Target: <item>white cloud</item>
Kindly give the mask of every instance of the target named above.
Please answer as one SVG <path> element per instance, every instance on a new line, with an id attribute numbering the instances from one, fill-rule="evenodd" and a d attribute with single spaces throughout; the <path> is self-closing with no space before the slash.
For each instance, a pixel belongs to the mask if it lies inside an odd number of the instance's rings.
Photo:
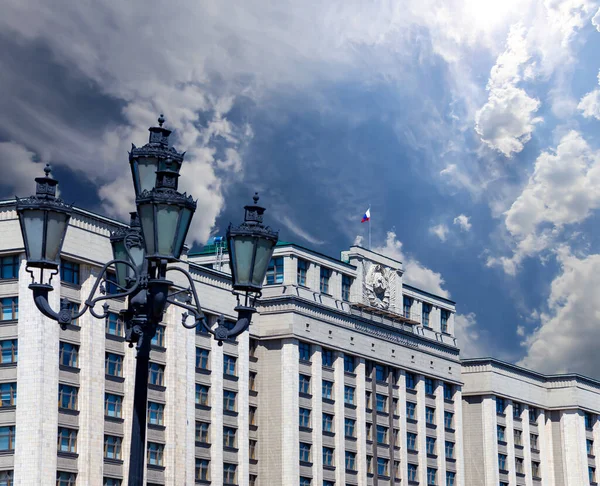
<path id="1" fill-rule="evenodd" d="M 600 255 L 595 254 L 579 258 L 573 255 L 567 246 L 558 249 L 558 260 L 561 265 L 561 272 L 552 282 L 550 295 L 548 299 L 548 311 L 540 315 L 541 325 L 525 339 L 526 354 L 519 364 L 532 369 L 547 373 L 577 372 L 600 379 L 600 357 L 597 347 L 598 335 L 600 331 L 600 303 L 597 297 L 597 292 L 600 287 Z"/>
<path id="2" fill-rule="evenodd" d="M 35 193 L 35 185 L 34 178 L 43 176 L 45 164 L 36 162 L 35 154 L 19 144 L 12 142 L 4 142 L 0 144 L 0 160 L 5 171 L 8 171 L 8 177 L 3 177 L 0 182 L 0 186 L 8 186 L 15 196 L 21 197 L 25 197 Z"/>
<path id="3" fill-rule="evenodd" d="M 540 106 L 540 101 L 531 97 L 521 88 L 516 86 L 523 78 L 523 71 L 531 56 L 528 51 L 526 39 L 526 30 L 522 25 L 518 24 L 512 27 L 507 38 L 506 50 L 498 56 L 496 63 L 491 71 L 487 87 L 489 94 L 488 101 L 475 115 L 475 129 L 482 141 L 490 147 L 499 151 L 508 157 L 521 151 L 529 140 L 536 124 L 543 120 L 535 115 Z"/>
<path id="4" fill-rule="evenodd" d="M 526 332 L 525 327 L 521 325 L 518 325 L 516 331 L 517 335 L 522 337 L 525 336 Z"/>
<path id="5" fill-rule="evenodd" d="M 387 256 L 403 263 L 405 273 L 403 277 L 404 281 L 409 284 L 421 289 L 446 298 L 450 297 L 449 291 L 443 288 L 444 280 L 440 273 L 434 271 L 424 266 L 417 260 L 405 255 L 402 249 L 403 243 L 397 239 L 395 231 L 388 231 L 384 245 L 372 248 L 373 251 Z"/>
<path id="6" fill-rule="evenodd" d="M 475 313 L 467 314 L 455 314 L 455 335 L 460 352 L 461 358 L 466 358 L 485 357 L 492 356 L 491 348 L 488 342 L 488 334 L 481 330 L 477 322 Z"/>
<path id="7" fill-rule="evenodd" d="M 526 258 L 537 254 L 553 246 L 557 236 L 561 234 L 565 226 L 582 222 L 596 209 L 600 206 L 600 151 L 593 151 L 578 131 L 571 131 L 562 137 L 555 151 L 542 152 L 536 161 L 534 171 L 523 190 L 506 213 L 505 225 L 508 233 L 516 243 L 511 257 L 490 257 L 487 262 L 488 266 L 501 265 L 508 274 L 515 275 L 521 262 Z"/>
<path id="8" fill-rule="evenodd" d="M 444 224 L 439 224 L 435 226 L 430 228 L 429 227 L 429 232 L 435 235 L 442 241 L 446 241 L 447 235 L 449 231 L 448 227 Z"/>
<path id="9" fill-rule="evenodd" d="M 288 216 L 284 216 L 280 220 L 286 227 L 296 235 L 314 245 L 320 245 L 324 243 L 324 241 L 317 238 L 302 228 Z M 279 219 L 277 216 L 278 212 L 275 212 L 275 217 Z"/>
<path id="10" fill-rule="evenodd" d="M 466 231 L 467 232 L 471 230 L 472 226 L 470 222 L 470 218 L 463 214 L 461 214 L 454 218 L 453 222 L 454 224 L 459 226 L 462 231 Z"/>
<path id="11" fill-rule="evenodd" d="M 579 103 L 577 108 L 582 111 L 582 113 L 585 118 L 589 118 L 593 117 L 600 120 L 600 89 L 597 88 L 583 96 Z M 598 76 L 599 84 L 600 82 L 600 71 Z"/>
<path id="12" fill-rule="evenodd" d="M 599 33 L 600 31 L 600 7 L 592 19 L 592 23 L 596 28 L 598 31 Z"/>

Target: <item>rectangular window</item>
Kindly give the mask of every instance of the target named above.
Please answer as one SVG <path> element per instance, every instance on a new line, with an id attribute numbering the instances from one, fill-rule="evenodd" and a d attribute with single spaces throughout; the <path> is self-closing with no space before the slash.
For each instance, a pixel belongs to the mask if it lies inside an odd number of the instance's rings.
<path id="1" fill-rule="evenodd" d="M 232 427 L 224 426 L 223 429 L 223 446 L 226 447 L 232 448 L 236 448 L 236 429 Z"/>
<path id="2" fill-rule="evenodd" d="M 427 484 L 428 486 L 437 484 L 436 481 L 437 469 L 428 467 L 427 470 Z"/>
<path id="3" fill-rule="evenodd" d="M 322 380 L 322 398 L 325 399 L 332 400 L 333 398 L 333 382 L 325 380 Z"/>
<path id="4" fill-rule="evenodd" d="M 539 462 L 532 461 L 532 476 L 536 478 L 540 478 L 541 477 L 540 464 Z M 595 478 L 594 476 L 594 480 L 595 482 Z"/>
<path id="5" fill-rule="evenodd" d="M 18 339 L 12 339 L 10 340 L 4 340 L 0 341 L 1 355 L 1 364 L 17 363 L 18 355 Z"/>
<path id="6" fill-rule="evenodd" d="M 0 279 L 17 279 L 19 271 L 19 255 L 11 255 L 7 256 L 0 257 Z"/>
<path id="7" fill-rule="evenodd" d="M 592 429 L 593 427 L 594 421 L 594 417 L 591 413 L 585 412 L 584 411 L 584 416 L 585 428 L 588 429 Z"/>
<path id="8" fill-rule="evenodd" d="M 164 386 L 164 372 L 165 366 L 155 363 L 150 363 L 149 368 L 149 384 L 160 386 Z"/>
<path id="9" fill-rule="evenodd" d="M 345 385 L 344 388 L 344 403 L 347 404 L 354 405 L 355 401 L 355 388 L 351 386 Z"/>
<path id="10" fill-rule="evenodd" d="M 122 441 L 121 437 L 109 435 L 104 435 L 104 457 L 110 459 L 120 460 L 122 459 L 121 455 Z"/>
<path id="11" fill-rule="evenodd" d="M 107 272 L 105 275 L 105 289 L 107 294 L 117 294 L 121 291 L 117 283 L 117 278 L 115 272 Z"/>
<path id="12" fill-rule="evenodd" d="M 163 461 L 164 445 L 156 443 L 148 442 L 147 445 L 147 464 L 157 466 L 163 466 Z"/>
<path id="13" fill-rule="evenodd" d="M 345 418 L 345 436 L 347 437 L 354 438 L 355 436 L 355 430 L 356 420 L 354 419 L 349 418 Z"/>
<path id="14" fill-rule="evenodd" d="M 1 403 L 0 401 L 2 407 L 7 407 L 16 406 L 17 392 L 17 382 L 11 383 L 4 383 L 0 384 L 0 391 Z"/>
<path id="15" fill-rule="evenodd" d="M 304 443 L 300 442 L 299 453 L 299 458 L 300 462 L 307 462 L 305 463 L 311 462 L 311 458 L 310 454 L 311 450 L 311 445 L 307 443 Z"/>
<path id="16" fill-rule="evenodd" d="M 283 283 L 283 257 L 274 257 L 270 260 L 266 275 L 267 285 L 271 285 L 276 284 Z"/>
<path id="17" fill-rule="evenodd" d="M 164 406 L 163 404 L 147 401 L 147 408 L 148 424 L 162 426 L 164 423 Z"/>
<path id="18" fill-rule="evenodd" d="M 586 447 L 587 453 L 588 455 L 592 456 L 594 455 L 593 448 L 593 440 L 589 439 L 586 439 Z"/>
<path id="19" fill-rule="evenodd" d="M 255 372 L 250 371 L 249 374 L 249 391 L 256 391 L 256 381 L 257 373 Z"/>
<path id="20" fill-rule="evenodd" d="M 299 393 L 306 394 L 310 394 L 310 376 L 302 374 L 299 374 Z"/>
<path id="21" fill-rule="evenodd" d="M 387 403 L 388 401 L 388 397 L 384 395 L 380 394 L 376 394 L 376 408 L 377 412 L 381 412 L 386 413 L 388 407 Z"/>
<path id="22" fill-rule="evenodd" d="M 344 371 L 348 373 L 355 373 L 355 360 L 353 356 L 346 354 L 344 356 Z"/>
<path id="23" fill-rule="evenodd" d="M 76 484 L 77 474 L 68 472 L 57 471 L 56 478 L 56 486 L 75 486 Z"/>
<path id="24" fill-rule="evenodd" d="M 407 419 L 414 420 L 416 420 L 416 404 L 411 402 L 406 402 L 406 411 Z"/>
<path id="25" fill-rule="evenodd" d="M 346 451 L 345 454 L 345 468 L 346 470 L 355 471 L 356 469 L 356 453 L 348 451 Z"/>
<path id="26" fill-rule="evenodd" d="M 67 260 L 61 259 L 60 267 L 60 271 L 61 281 L 64 282 L 79 285 L 80 281 L 80 267 L 78 263 L 72 262 Z"/>
<path id="27" fill-rule="evenodd" d="M 323 465 L 326 466 L 330 466 L 330 467 L 334 465 L 333 459 L 334 457 L 334 449 L 329 447 L 323 447 Z"/>
<path id="28" fill-rule="evenodd" d="M 209 370 L 209 357 L 210 351 L 206 349 L 197 347 L 196 350 L 196 368 L 204 370 Z"/>
<path id="29" fill-rule="evenodd" d="M 452 401 L 453 399 L 454 392 L 454 388 L 452 384 L 444 382 L 443 387 L 444 395 L 444 399 L 447 400 Z"/>
<path id="30" fill-rule="evenodd" d="M 427 378 L 426 376 L 425 381 L 425 393 L 429 395 L 434 395 L 434 380 L 431 378 Z"/>
<path id="31" fill-rule="evenodd" d="M 416 381 L 415 375 L 411 373 L 406 373 L 406 388 L 412 390 L 414 390 L 415 389 Z"/>
<path id="32" fill-rule="evenodd" d="M 256 424 L 256 414 L 257 408 L 253 406 L 249 406 L 249 425 L 251 426 L 255 426 Z"/>
<path id="33" fill-rule="evenodd" d="M 431 407 L 426 407 L 426 423 L 431 424 L 435 424 L 435 409 Z"/>
<path id="34" fill-rule="evenodd" d="M 522 409 L 521 404 L 517 402 L 513 402 L 513 418 L 520 419 Z"/>
<path id="35" fill-rule="evenodd" d="M 119 314 L 113 312 L 109 312 L 107 317 L 105 321 L 105 330 L 106 334 L 118 336 L 120 337 L 123 336 L 123 321 L 120 319 Z"/>
<path id="36" fill-rule="evenodd" d="M 352 278 L 346 275 L 342 275 L 342 300 L 347 302 L 350 301 L 350 293 L 352 282 Z"/>
<path id="37" fill-rule="evenodd" d="M 447 471 L 446 474 L 446 486 L 455 486 L 455 472 Z"/>
<path id="38" fill-rule="evenodd" d="M 105 395 L 105 416 L 117 418 L 122 418 L 122 404 L 123 396 L 107 393 Z"/>
<path id="39" fill-rule="evenodd" d="M 429 304 L 423 303 L 422 308 L 422 325 L 425 327 L 430 327 L 430 321 L 431 305 Z"/>
<path id="40" fill-rule="evenodd" d="M 446 458 L 454 458 L 454 442 L 448 441 L 446 441 L 445 444 L 445 454 Z"/>
<path id="41" fill-rule="evenodd" d="M 538 409 L 534 407 L 530 407 L 528 412 L 529 416 L 529 419 L 530 423 L 534 423 L 535 425 L 538 415 L 539 415 L 539 411 Z"/>
<path id="42" fill-rule="evenodd" d="M 299 426 L 302 427 L 309 428 L 310 426 L 310 417 L 311 411 L 308 409 L 304 408 L 300 407 L 302 408 L 299 408 Z"/>
<path id="43" fill-rule="evenodd" d="M 416 451 L 417 438 L 417 434 L 413 433 L 407 433 L 407 450 L 412 451 Z"/>
<path id="44" fill-rule="evenodd" d="M 524 463 L 523 458 L 516 457 L 515 460 L 515 470 L 517 474 L 524 474 Z"/>
<path id="45" fill-rule="evenodd" d="M 368 441 L 372 441 L 372 424 L 370 423 L 366 423 L 366 438 Z"/>
<path id="46" fill-rule="evenodd" d="M 514 432 L 514 444 L 518 446 L 522 446 L 523 445 L 522 440 L 522 431 L 517 429 L 515 429 Z"/>
<path id="47" fill-rule="evenodd" d="M 417 469 L 417 465 L 412 464 L 408 464 L 408 480 L 414 482 L 418 481 Z"/>
<path id="48" fill-rule="evenodd" d="M 158 347 L 165 347 L 165 335 L 166 327 L 162 325 L 158 325 L 156 329 L 155 335 L 153 337 L 151 341 L 151 344 Z"/>
<path id="49" fill-rule="evenodd" d="M 334 357 L 333 351 L 328 349 L 323 349 L 322 352 L 322 366 L 329 367 L 333 367 Z"/>
<path id="50" fill-rule="evenodd" d="M 9 297 L 0 299 L 0 319 L 3 321 L 14 320 L 18 319 L 18 297 Z"/>
<path id="51" fill-rule="evenodd" d="M 323 432 L 333 433 L 334 431 L 333 425 L 334 417 L 333 415 L 327 413 L 323 413 L 322 416 L 322 428 Z"/>
<path id="52" fill-rule="evenodd" d="M 311 345 L 308 343 L 303 342 L 299 342 L 299 359 L 302 361 L 310 361 L 311 359 Z"/>
<path id="53" fill-rule="evenodd" d="M 506 466 L 507 456 L 504 454 L 498 454 L 498 459 L 499 469 L 502 470 L 506 470 Z"/>
<path id="54" fill-rule="evenodd" d="M 385 382 L 387 381 L 387 370 L 385 366 L 376 364 L 375 369 L 376 381 Z"/>
<path id="55" fill-rule="evenodd" d="M 256 354 L 258 346 L 258 342 L 256 339 L 250 338 L 249 341 L 249 357 L 254 358 L 256 358 Z"/>
<path id="56" fill-rule="evenodd" d="M 450 313 L 449 311 L 442 309 L 441 312 L 441 332 L 444 333 L 448 333 L 448 321 Z"/>
<path id="57" fill-rule="evenodd" d="M 372 408 L 372 394 L 370 391 L 366 391 L 365 394 L 365 399 L 366 409 L 371 410 Z"/>
<path id="58" fill-rule="evenodd" d="M 505 431 L 505 427 L 503 426 L 497 425 L 497 438 L 498 442 L 506 442 Z"/>
<path id="59" fill-rule="evenodd" d="M 77 430 L 62 427 L 58 427 L 58 452 L 76 453 L 77 449 Z"/>
<path id="60" fill-rule="evenodd" d="M 256 460 L 257 458 L 257 441 L 255 440 L 251 440 L 250 438 L 249 443 L 249 459 L 252 460 Z"/>
<path id="61" fill-rule="evenodd" d="M 0 451 L 10 451 L 14 450 L 15 436 L 15 426 L 6 426 L 4 427 L 0 427 Z"/>
<path id="62" fill-rule="evenodd" d="M 224 410 L 234 412 L 236 409 L 236 392 L 228 390 L 224 390 L 223 393 L 223 406 Z"/>
<path id="63" fill-rule="evenodd" d="M 236 364 L 237 360 L 236 357 L 228 355 L 224 355 L 223 362 L 223 371 L 224 375 L 235 376 L 236 376 Z"/>
<path id="64" fill-rule="evenodd" d="M 196 458 L 195 461 L 195 472 L 196 480 L 205 481 L 209 481 L 210 479 L 209 469 L 210 461 L 206 459 L 202 459 Z"/>
<path id="65" fill-rule="evenodd" d="M 77 410 L 77 405 L 78 389 L 79 388 L 63 384 L 59 384 L 59 408 L 71 410 Z M 15 392 L 16 390 L 16 383 L 15 385 Z"/>
<path id="66" fill-rule="evenodd" d="M 329 284 L 331 274 L 331 270 L 327 268 L 323 267 L 320 267 L 320 292 L 323 293 L 328 294 L 330 293 Z"/>
<path id="67" fill-rule="evenodd" d="M 196 421 L 195 428 L 195 441 L 206 444 L 210 442 L 210 434 L 209 436 L 210 425 L 208 422 Z"/>
<path id="68" fill-rule="evenodd" d="M 381 444 L 388 444 L 388 427 L 382 426 L 383 425 L 378 425 L 376 426 L 377 438 L 377 442 Z"/>
<path id="69" fill-rule="evenodd" d="M 378 475 L 383 476 L 389 476 L 389 460 L 384 458 L 378 457 L 377 462 L 377 469 Z"/>
<path id="70" fill-rule="evenodd" d="M 311 478 L 305 477 L 300 477 L 300 482 L 299 486 L 311 486 L 312 481 Z"/>
<path id="71" fill-rule="evenodd" d="M 123 356 L 117 354 L 111 353 L 106 353 L 105 358 L 105 373 L 110 376 L 123 377 Z"/>
<path id="72" fill-rule="evenodd" d="M 75 368 L 78 367 L 78 358 L 79 346 L 77 345 L 64 342 L 60 342 L 59 349 L 59 363 L 64 366 L 73 367 Z"/>
<path id="73" fill-rule="evenodd" d="M 403 298 L 403 309 L 404 317 L 408 319 L 410 319 L 411 313 L 411 308 L 413 303 L 413 299 L 409 297 L 405 296 Z"/>
<path id="74" fill-rule="evenodd" d="M 436 454 L 435 450 L 436 451 L 435 447 L 436 439 L 432 437 L 426 437 L 426 453 L 429 455 L 434 455 Z"/>
<path id="75" fill-rule="evenodd" d="M 538 435 L 536 434 L 530 434 L 530 443 L 531 449 L 535 450 L 539 450 L 538 443 Z"/>
<path id="76" fill-rule="evenodd" d="M 445 410 L 444 415 L 444 425 L 446 429 L 453 429 L 453 413 Z"/>
<path id="77" fill-rule="evenodd" d="M 588 472 L 589 482 L 591 483 L 595 483 L 596 481 L 596 470 L 594 467 L 590 466 L 588 466 Z"/>
<path id="78" fill-rule="evenodd" d="M 504 414 L 505 407 L 505 403 L 504 399 L 500 397 L 496 397 L 496 410 L 497 414 Z"/>
<path id="79" fill-rule="evenodd" d="M 237 465 L 233 464 L 223 463 L 223 478 L 224 484 L 228 484 L 233 485 L 237 484 Z"/>
<path id="80" fill-rule="evenodd" d="M 309 264 L 306 260 L 300 259 L 298 259 L 297 274 L 297 284 L 301 286 L 307 286 L 307 272 Z"/>

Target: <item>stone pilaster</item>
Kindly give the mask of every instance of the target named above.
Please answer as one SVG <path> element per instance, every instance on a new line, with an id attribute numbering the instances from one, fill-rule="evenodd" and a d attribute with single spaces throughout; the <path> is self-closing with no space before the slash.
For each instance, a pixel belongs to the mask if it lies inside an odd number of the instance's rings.
<path id="1" fill-rule="evenodd" d="M 543 486 L 560 486 L 556 484 L 553 449 L 552 427 L 550 417 L 546 418 L 546 413 L 544 410 L 540 410 L 537 418 L 538 432 L 539 434 L 538 441 L 540 452 L 540 457 L 542 480 Z"/>
<path id="2" fill-rule="evenodd" d="M 79 318 L 80 332 L 80 350 L 79 354 L 80 384 L 78 399 L 79 411 L 78 458 L 78 483 L 83 484 L 102 484 L 103 475 L 104 411 L 105 380 L 104 375 L 105 343 L 105 320 L 96 319 L 88 312 Z M 88 296 L 98 277 L 98 272 L 87 265 L 81 265 L 80 272 L 82 302 Z M 100 304 L 95 311 L 101 312 Z"/>
<path id="3" fill-rule="evenodd" d="M 531 464 L 532 458 L 531 452 L 530 429 L 530 422 L 529 415 L 530 411 L 529 406 L 525 405 L 522 414 L 522 437 L 524 464 L 525 482 L 526 486 L 533 486 L 532 475 L 532 468 Z"/>
<path id="4" fill-rule="evenodd" d="M 366 444 L 366 386 L 365 382 L 366 376 L 366 367 L 364 358 L 359 358 L 355 369 L 356 377 L 356 403 L 357 407 L 356 424 L 357 446 L 357 458 L 358 486 L 367 486 L 367 464 L 366 457 L 367 453 Z M 339 465 L 339 467 L 345 467 L 344 463 Z"/>
<path id="5" fill-rule="evenodd" d="M 426 410 L 425 387 L 425 381 L 423 375 L 418 375 L 416 385 L 417 396 L 416 417 L 418 421 L 417 428 L 418 432 L 417 437 L 418 463 L 418 479 L 420 484 L 427 484 L 427 463 L 426 440 Z"/>
<path id="6" fill-rule="evenodd" d="M 562 441 L 564 457 L 565 481 L 565 486 L 576 486 L 588 484 L 587 454 L 585 449 L 586 445 L 586 435 L 583 412 L 580 410 L 565 410 L 560 412 L 560 418 Z"/>
<path id="7" fill-rule="evenodd" d="M 408 471 L 407 462 L 408 458 L 407 449 L 407 430 L 406 421 L 407 417 L 406 412 L 406 373 L 404 370 L 400 370 L 400 377 L 398 381 L 398 391 L 399 395 L 398 404 L 399 409 L 397 412 L 400 417 L 399 424 L 399 437 L 398 439 L 400 447 L 399 456 L 400 456 L 401 484 L 408 484 Z"/>
<path id="8" fill-rule="evenodd" d="M 509 484 L 516 484 L 516 470 L 514 434 L 513 406 L 513 402 L 506 399 L 507 403 L 505 411 L 506 417 L 506 431 L 507 453 L 507 465 L 506 469 L 508 469 Z"/>
<path id="9" fill-rule="evenodd" d="M 444 414 L 445 405 L 443 381 L 437 381 L 437 385 L 435 391 L 435 399 L 436 409 L 435 422 L 437 425 L 436 431 L 437 453 L 437 484 L 444 484 L 446 477 L 445 441 Z M 455 447 L 455 455 L 459 452 Z"/>
<path id="10" fill-rule="evenodd" d="M 14 474 L 15 486 L 44 485 L 56 484 L 57 459 L 58 407 L 59 341 L 59 325 L 54 321 L 43 316 L 34 304 L 32 293 L 28 286 L 31 280 L 25 269 L 25 260 L 22 260 L 19 275 L 19 308 L 18 341 L 19 351 L 17 371 L 18 392 L 18 404 L 16 408 L 16 433 Z M 50 305 L 57 311 L 60 307 L 60 280 L 57 274 L 52 281 L 54 289 L 49 295 Z"/>
<path id="11" fill-rule="evenodd" d="M 282 474 L 282 484 L 293 486 L 299 483 L 299 436 L 298 419 L 299 407 L 298 384 L 298 363 L 299 357 L 298 344 L 295 339 L 282 339 L 281 358 L 282 364 L 281 403 L 283 415 L 281 425 L 282 431 L 281 440 L 282 438 L 281 448 L 283 452 L 281 468 Z M 293 419 L 289 419 L 290 415 Z"/>
<path id="12" fill-rule="evenodd" d="M 485 485 L 494 485 L 499 484 L 498 451 L 497 432 L 497 423 L 496 404 L 495 397 L 488 395 L 483 398 L 481 410 L 482 414 L 483 434 L 484 440 L 483 444 L 484 450 L 484 459 Z"/>
<path id="13" fill-rule="evenodd" d="M 238 347 L 238 356 L 237 360 L 238 370 L 238 422 L 238 482 L 238 486 L 248 486 L 249 478 L 249 403 L 248 399 L 249 395 L 249 332 L 247 331 L 237 337 Z"/>
<path id="14" fill-rule="evenodd" d="M 211 339 L 210 365 L 211 373 L 211 383 L 210 396 L 211 410 L 210 414 L 211 418 L 210 432 L 211 436 L 211 482 L 214 484 L 223 484 L 223 346 L 218 346 L 217 340 Z"/>
<path id="15" fill-rule="evenodd" d="M 345 414 L 344 395 L 344 360 L 343 353 L 339 352 L 335 352 L 334 371 L 334 379 L 335 383 L 334 387 L 335 409 L 334 423 L 335 437 L 335 450 L 336 484 L 346 484 L 345 479 L 345 439 L 344 430 L 345 426 L 344 421 Z"/>
<path id="16" fill-rule="evenodd" d="M 322 392 L 321 388 L 322 380 L 322 348 L 318 345 L 312 345 L 311 377 L 312 395 L 311 405 L 312 425 L 312 447 L 313 451 L 312 458 L 313 465 L 312 469 L 313 477 L 313 484 L 323 484 L 323 460 L 322 449 L 323 445 L 322 422 L 322 416 L 323 410 L 322 403 Z M 338 434 L 338 429 L 334 428 L 336 434 Z M 336 465 L 339 458 L 335 457 Z M 336 423 L 333 427 L 337 427 Z"/>
<path id="17" fill-rule="evenodd" d="M 456 387 L 454 397 L 454 415 L 453 417 L 454 421 L 455 439 L 456 461 L 456 475 L 455 486 L 466 486 L 465 469 L 465 446 L 463 432 L 463 421 L 462 398 L 462 391 L 460 387 Z"/>

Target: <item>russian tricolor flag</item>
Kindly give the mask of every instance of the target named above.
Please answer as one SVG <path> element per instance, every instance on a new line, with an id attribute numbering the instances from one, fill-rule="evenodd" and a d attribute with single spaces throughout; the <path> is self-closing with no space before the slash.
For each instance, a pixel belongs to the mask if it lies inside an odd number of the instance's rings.
<path id="1" fill-rule="evenodd" d="M 365 213 L 362 218 L 361 223 L 363 223 L 369 221 L 370 221 L 370 207 Z"/>

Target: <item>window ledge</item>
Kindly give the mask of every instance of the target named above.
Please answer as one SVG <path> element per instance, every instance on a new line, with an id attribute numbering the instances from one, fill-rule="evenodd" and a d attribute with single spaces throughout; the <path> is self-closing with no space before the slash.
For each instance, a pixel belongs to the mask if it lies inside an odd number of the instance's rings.
<path id="1" fill-rule="evenodd" d="M 308 433 L 312 432 L 312 428 L 311 427 L 299 426 L 299 430 L 305 432 L 310 432 Z"/>
<path id="2" fill-rule="evenodd" d="M 238 449 L 237 447 L 225 446 L 224 445 L 223 450 L 226 451 L 232 452 L 234 453 L 238 453 Z"/>
<path id="3" fill-rule="evenodd" d="M 60 457 L 68 458 L 77 459 L 79 455 L 79 454 L 75 452 L 59 451 L 61 450 L 57 451 L 57 455 Z"/>
<path id="4" fill-rule="evenodd" d="M 17 361 L 12 362 L 0 363 L 0 368 L 16 368 L 17 364 Z"/>
<path id="5" fill-rule="evenodd" d="M 61 371 L 65 371 L 75 373 L 80 373 L 80 369 L 76 367 L 66 366 L 68 365 L 59 364 L 59 370 Z M 111 375 L 106 375 L 109 376 Z"/>
<path id="6" fill-rule="evenodd" d="M 324 470 L 335 471 L 336 467 L 332 465 L 330 465 L 324 464 L 323 467 Z"/>
<path id="7" fill-rule="evenodd" d="M 308 393 L 300 392 L 299 391 L 299 396 L 303 398 L 310 399 L 312 399 L 312 395 Z"/>
<path id="8" fill-rule="evenodd" d="M 148 386 L 148 388 L 156 391 L 160 391 L 162 392 L 166 391 L 166 387 L 162 385 L 158 385 L 149 383 Z"/>
<path id="9" fill-rule="evenodd" d="M 121 465 L 125 462 L 121 459 L 117 459 L 104 457 L 104 462 L 110 464 L 119 465 Z"/>
<path id="10" fill-rule="evenodd" d="M 165 466 L 159 465 L 147 464 L 147 468 L 150 469 L 159 471 L 163 471 L 165 470 Z"/>
<path id="11" fill-rule="evenodd" d="M 105 374 L 105 379 L 108 381 L 119 383 L 124 383 L 126 378 Z"/>
<path id="12" fill-rule="evenodd" d="M 206 442 L 202 442 L 197 440 L 195 442 L 195 446 L 198 447 L 207 449 L 211 447 L 211 444 Z"/>
<path id="13" fill-rule="evenodd" d="M 205 405 L 197 403 L 196 402 L 195 407 L 196 409 L 203 410 L 207 410 L 207 411 L 211 410 L 211 406 L 209 405 Z"/>
<path id="14" fill-rule="evenodd" d="M 196 373 L 198 374 L 209 375 L 211 374 L 211 370 L 203 368 L 196 367 L 195 370 Z"/>
<path id="15" fill-rule="evenodd" d="M 312 467 L 313 463 L 312 462 L 304 461 L 300 460 L 299 463 L 301 466 Z"/>
<path id="16" fill-rule="evenodd" d="M 104 415 L 105 421 L 116 423 L 124 423 L 124 418 L 120 417 L 116 417 L 110 416 Z"/>
<path id="17" fill-rule="evenodd" d="M 331 437 L 335 437 L 335 432 L 331 431 L 324 431 L 321 433 L 325 436 Z M 311 431 L 313 430 L 311 429 L 310 429 Z"/>
<path id="18" fill-rule="evenodd" d="M 223 414 L 226 415 L 236 417 L 238 416 L 238 412 L 237 411 L 227 410 L 223 410 Z"/>
<path id="19" fill-rule="evenodd" d="M 106 332 L 105 335 L 106 339 L 109 340 L 122 343 L 123 341 L 124 343 L 125 339 L 123 336 L 117 335 L 110 333 Z"/>
<path id="20" fill-rule="evenodd" d="M 80 413 L 80 411 L 75 409 L 63 408 L 59 406 L 59 412 L 65 414 L 65 415 L 78 416 Z M 7 407 L 2 407 L 2 409 L 5 409 Z"/>
<path id="21" fill-rule="evenodd" d="M 224 379 L 235 382 L 239 381 L 239 377 L 234 375 L 226 374 L 224 374 L 223 377 Z"/>
<path id="22" fill-rule="evenodd" d="M 166 426 L 158 424 L 147 423 L 147 427 L 150 429 L 162 431 L 166 430 Z"/>

